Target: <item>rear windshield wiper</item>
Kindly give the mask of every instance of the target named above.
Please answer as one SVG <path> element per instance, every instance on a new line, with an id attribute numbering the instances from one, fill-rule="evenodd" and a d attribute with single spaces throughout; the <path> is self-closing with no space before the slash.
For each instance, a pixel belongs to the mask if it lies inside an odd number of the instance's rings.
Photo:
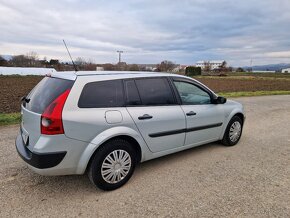
<path id="1" fill-rule="evenodd" d="M 30 102 L 30 99 L 25 96 L 24 95 L 21 99 L 22 102 L 26 101 L 24 102 L 28 103 Z"/>

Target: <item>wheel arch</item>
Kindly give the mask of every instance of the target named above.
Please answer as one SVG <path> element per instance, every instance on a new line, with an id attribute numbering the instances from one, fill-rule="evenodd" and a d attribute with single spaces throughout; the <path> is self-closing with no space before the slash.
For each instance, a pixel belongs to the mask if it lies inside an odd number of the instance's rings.
<path id="1" fill-rule="evenodd" d="M 239 112 L 235 114 L 231 117 L 231 120 L 234 116 L 238 116 L 242 121 L 244 124 L 245 116 L 243 113 Z"/>
<path id="2" fill-rule="evenodd" d="M 229 122 L 230 122 L 231 119 L 235 116 L 237 116 L 242 119 L 243 125 L 245 121 L 245 116 L 242 110 L 233 110 L 229 115 L 225 121 L 225 125 L 223 125 L 223 129 L 220 136 L 220 139 L 222 139 L 224 135 Z"/>
<path id="3" fill-rule="evenodd" d="M 138 162 L 142 162 L 146 158 L 146 154 L 148 154 L 149 150 L 146 144 L 143 139 L 139 134 L 139 133 L 132 129 L 125 127 L 127 128 L 123 128 L 115 127 L 119 129 L 117 129 L 113 128 L 105 131 L 94 138 L 84 151 L 79 161 L 76 174 L 82 174 L 86 172 L 86 170 L 90 163 L 93 156 L 98 152 L 99 148 L 109 141 L 115 139 L 119 138 L 128 141 L 132 146 L 136 152 L 138 156 Z M 124 130 L 122 131 L 115 131 L 117 130 Z"/>
<path id="4" fill-rule="evenodd" d="M 101 148 L 103 146 L 107 143 L 113 140 L 118 139 L 122 139 L 128 142 L 133 146 L 131 147 L 135 150 L 137 157 L 137 162 L 138 164 L 141 160 L 142 156 L 142 150 L 139 144 L 136 139 L 135 140 L 132 136 L 124 135 L 120 135 L 113 137 L 105 141 L 99 146 L 95 150 L 92 154 L 87 164 L 85 171 L 86 172 L 91 163 L 91 162 L 93 158 L 98 152 Z"/>

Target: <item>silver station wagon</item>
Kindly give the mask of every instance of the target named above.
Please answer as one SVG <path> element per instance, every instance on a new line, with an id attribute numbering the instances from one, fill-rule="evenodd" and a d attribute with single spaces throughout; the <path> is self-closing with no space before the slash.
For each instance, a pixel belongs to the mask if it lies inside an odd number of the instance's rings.
<path id="1" fill-rule="evenodd" d="M 206 86 L 195 80 L 184 76 L 164 73 L 148 72 L 115 72 L 95 71 L 93 72 L 58 72 L 45 77 L 22 101 L 21 111 L 22 115 L 22 121 L 19 134 L 16 139 L 16 147 L 20 156 L 32 170 L 42 175 L 62 175 L 87 173 L 93 184 L 104 190 L 112 190 L 120 187 L 126 183 L 133 174 L 136 164 L 152 159 L 215 141 L 220 141 L 227 146 L 232 146 L 238 143 L 241 136 L 245 117 L 243 106 L 239 103 L 218 96 Z"/>

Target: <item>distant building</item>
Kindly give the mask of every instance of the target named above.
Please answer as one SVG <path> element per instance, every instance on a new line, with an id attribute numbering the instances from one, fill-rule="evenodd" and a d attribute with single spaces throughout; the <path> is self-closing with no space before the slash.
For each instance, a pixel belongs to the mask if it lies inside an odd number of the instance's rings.
<path id="1" fill-rule="evenodd" d="M 185 71 L 185 70 L 187 66 L 188 65 L 176 65 L 176 66 L 172 71 L 172 72 L 177 73 L 181 71 Z"/>
<path id="2" fill-rule="evenodd" d="M 199 61 L 196 63 L 196 67 L 201 67 L 203 69 L 207 67 L 208 65 L 212 71 L 213 70 L 220 68 L 225 62 L 226 64 L 225 60 L 218 60 L 216 61 Z"/>
<path id="3" fill-rule="evenodd" d="M 264 70 L 252 70 L 252 73 L 276 73 L 276 71 Z"/>
<path id="4" fill-rule="evenodd" d="M 290 73 L 290 68 L 285 68 L 287 69 L 282 69 L 281 73 L 282 72 L 283 73 Z"/>
<path id="5" fill-rule="evenodd" d="M 145 66 L 145 70 L 148 71 L 153 71 L 157 68 L 155 67 L 149 66 Z"/>
<path id="6" fill-rule="evenodd" d="M 140 71 L 156 71 L 157 70 L 156 65 L 157 64 L 138 64 L 138 68 L 139 66 Z"/>
<path id="7" fill-rule="evenodd" d="M 97 66 L 96 69 L 96 71 L 104 71 L 104 67 Z"/>

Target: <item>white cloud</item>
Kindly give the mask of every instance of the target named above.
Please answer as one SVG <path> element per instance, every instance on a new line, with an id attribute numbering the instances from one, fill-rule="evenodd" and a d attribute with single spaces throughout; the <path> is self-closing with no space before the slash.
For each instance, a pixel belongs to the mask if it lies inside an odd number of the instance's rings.
<path id="1" fill-rule="evenodd" d="M 285 58 L 290 59 L 290 51 L 280 51 L 278 52 L 272 52 L 266 53 L 266 57 L 273 58 L 280 58 L 278 59 L 282 58 Z"/>
<path id="2" fill-rule="evenodd" d="M 65 38 L 75 58 L 79 56 L 92 59 L 98 62 L 117 62 L 116 50 L 120 49 L 126 51 L 123 55 L 125 61 L 132 63 L 156 63 L 166 59 L 181 63 L 191 64 L 198 60 L 207 59 L 226 59 L 232 65 L 242 65 L 252 59 L 261 64 L 272 62 L 286 61 L 289 56 L 285 51 L 289 50 L 290 26 L 290 0 L 270 0 L 242 1 L 220 0 L 186 0 L 176 1 L 132 0 L 116 1 L 70 0 L 62 1 L 50 0 L 46 1 L 28 0 L 0 0 L 0 54 L 19 54 L 34 50 L 41 55 L 50 58 L 68 59 L 61 40 Z"/>

